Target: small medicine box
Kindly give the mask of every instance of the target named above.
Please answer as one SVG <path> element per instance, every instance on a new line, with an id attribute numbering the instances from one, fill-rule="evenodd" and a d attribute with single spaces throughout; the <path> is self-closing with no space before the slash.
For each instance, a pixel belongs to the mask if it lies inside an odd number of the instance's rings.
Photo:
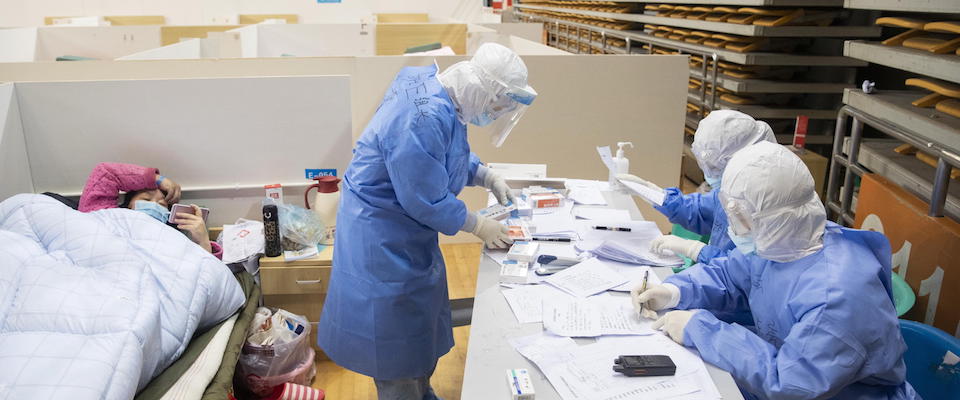
<path id="1" fill-rule="evenodd" d="M 532 208 L 541 208 L 562 207 L 564 198 L 562 195 L 553 193 L 555 194 L 536 194 L 529 196 L 527 200 L 530 204 Z"/>
<path id="2" fill-rule="evenodd" d="M 527 278 L 530 266 L 531 263 L 513 260 L 504 260 L 501 265 L 499 280 L 500 283 L 513 284 L 527 284 Z"/>
<path id="3" fill-rule="evenodd" d="M 495 220 L 502 220 L 510 216 L 512 211 L 516 210 L 517 208 L 516 204 L 511 204 L 507 206 L 503 206 L 498 203 L 477 211 L 478 215 L 494 219 Z"/>
<path id="4" fill-rule="evenodd" d="M 512 399 L 515 400 L 535 400 L 535 393 L 532 382 L 527 369 L 511 369 L 506 371 L 508 385 L 511 391 Z"/>
<path id="5" fill-rule="evenodd" d="M 507 254 L 507 259 L 512 260 L 530 263 L 534 262 L 538 250 L 539 244 L 535 242 L 525 241 L 515 241 L 511 247 Z"/>

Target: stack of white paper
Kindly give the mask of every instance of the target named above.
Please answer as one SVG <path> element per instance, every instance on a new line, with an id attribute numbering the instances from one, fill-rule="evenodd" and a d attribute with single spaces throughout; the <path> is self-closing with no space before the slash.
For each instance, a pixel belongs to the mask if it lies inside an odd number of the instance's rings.
<path id="1" fill-rule="evenodd" d="M 621 285 L 629 280 L 611 268 L 595 259 L 589 259 L 585 261 L 552 275 L 543 281 L 575 296 L 583 298 L 603 292 L 609 289 Z"/>
<path id="2" fill-rule="evenodd" d="M 557 289 L 547 285 L 520 285 L 512 288 L 505 288 L 501 289 L 501 293 L 505 298 L 519 323 L 534 323 L 543 321 L 543 304 L 564 303 L 573 299 L 571 296 Z"/>
<path id="3" fill-rule="evenodd" d="M 589 252 L 597 257 L 627 263 L 643 265 L 666 266 L 682 264 L 683 260 L 675 255 L 661 256 L 650 251 L 650 243 L 655 239 L 662 236 L 656 224 L 650 221 L 615 221 L 593 220 L 576 220 L 582 241 L 577 243 L 576 247 L 583 252 Z M 598 227 L 617 228 L 626 228 L 630 231 L 597 229 Z"/>
<path id="4" fill-rule="evenodd" d="M 719 399 L 720 395 L 705 366 L 696 353 L 679 345 L 662 335 L 602 337 L 597 343 L 579 346 L 571 339 L 542 333 L 534 335 L 511 339 L 511 345 L 540 369 L 563 400 L 626 399 L 638 398 L 649 399 L 712 400 Z M 668 355 L 677 366 L 676 374 L 672 376 L 648 377 L 629 377 L 612 371 L 613 361 L 617 356 L 631 354 Z"/>
<path id="5" fill-rule="evenodd" d="M 602 190 L 609 190 L 609 184 L 605 182 L 601 182 L 593 180 L 568 179 L 564 184 L 568 190 L 567 199 L 579 204 L 586 205 L 606 205 L 607 203 L 602 193 Z"/>
<path id="6" fill-rule="evenodd" d="M 655 333 L 650 327 L 652 320 L 640 318 L 632 308 L 629 297 L 604 295 L 577 300 L 548 302 L 543 305 L 543 325 L 546 330 L 556 335 L 574 337 L 594 337 L 604 335 L 647 335 Z"/>
<path id="7" fill-rule="evenodd" d="M 579 231 L 574 222 L 574 219 L 567 208 L 565 213 L 562 209 L 556 213 L 541 215 L 534 215 L 530 223 L 532 232 L 532 236 L 543 238 L 561 238 L 580 239 Z"/>
<path id="8" fill-rule="evenodd" d="M 665 194 L 663 190 L 657 190 L 635 182 L 618 179 L 618 181 L 626 187 L 631 194 L 637 195 L 642 197 L 646 200 L 658 206 L 662 206 L 665 198 Z"/>
<path id="9" fill-rule="evenodd" d="M 679 265 L 683 263 L 683 259 L 675 255 L 663 256 L 650 251 L 650 240 L 644 240 L 634 239 L 632 240 L 612 240 L 604 241 L 601 245 L 590 252 L 598 257 L 621 262 L 641 265 L 668 266 Z"/>

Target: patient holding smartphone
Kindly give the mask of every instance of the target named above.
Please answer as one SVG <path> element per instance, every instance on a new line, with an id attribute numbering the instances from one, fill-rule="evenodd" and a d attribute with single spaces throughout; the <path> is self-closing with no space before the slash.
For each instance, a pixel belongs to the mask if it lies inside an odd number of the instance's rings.
<path id="1" fill-rule="evenodd" d="M 176 204 L 180 199 L 180 186 L 169 178 L 162 176 L 157 168 L 150 168 L 131 164 L 113 163 L 100 163 L 92 171 L 82 191 L 78 210 L 82 212 L 90 212 L 104 209 L 121 207 L 143 212 L 161 222 L 174 226 L 186 234 L 191 240 L 220 259 L 223 249 L 215 242 L 209 241 L 209 236 L 205 222 L 208 210 L 192 205 Z M 121 192 L 125 193 L 123 199 L 119 201 Z"/>

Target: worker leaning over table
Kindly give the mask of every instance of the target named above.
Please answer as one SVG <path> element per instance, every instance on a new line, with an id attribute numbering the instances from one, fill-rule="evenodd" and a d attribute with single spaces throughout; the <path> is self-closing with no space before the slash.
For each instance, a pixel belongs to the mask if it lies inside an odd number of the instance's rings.
<path id="1" fill-rule="evenodd" d="M 662 254 L 667 250 L 692 259 L 696 262 L 705 263 L 716 257 L 722 257 L 735 247 L 727 233 L 727 218 L 717 199 L 717 193 L 721 183 L 721 175 L 733 154 L 747 146 L 761 142 L 776 142 L 772 129 L 765 122 L 755 120 L 747 114 L 732 110 L 718 110 L 712 112 L 700 122 L 695 134 L 692 150 L 707 182 L 714 189 L 705 194 L 695 193 L 684 195 L 675 187 L 664 189 L 635 175 L 621 174 L 618 178 L 639 183 L 666 194 L 663 204 L 653 206 L 672 222 L 700 235 L 710 235 L 709 244 L 672 235 L 663 235 L 650 245 L 653 251 Z"/>
<path id="2" fill-rule="evenodd" d="M 466 123 L 490 127 L 494 145 L 500 146 L 537 94 L 527 83 L 527 67 L 517 55 L 502 45 L 488 43 L 480 47 L 470 61 L 457 63 L 438 74 L 437 66 L 402 68 L 355 147 L 354 155 L 343 180 L 344 189 L 338 213 L 334 263 L 328 292 L 318 331 L 318 345 L 339 365 L 374 378 L 380 399 L 436 399 L 429 382 L 437 361 L 454 345 L 453 341 L 445 267 L 438 243 L 438 231 L 451 236 L 462 230 L 479 236 L 488 247 L 505 247 L 511 243 L 505 227 L 496 221 L 467 211 L 465 204 L 456 197 L 465 185 L 481 185 L 490 189 L 502 205 L 514 199 L 503 179 L 482 165 L 468 147 Z"/>
<path id="3" fill-rule="evenodd" d="M 731 158 L 722 177 L 719 199 L 730 220 L 729 233 L 737 248 L 726 256 L 666 278 L 663 284 L 633 290 L 634 307 L 644 306 L 656 310 L 675 308 L 653 323 L 680 344 L 698 349 L 703 359 L 731 373 L 746 398 L 775 399 L 911 399 L 920 398 L 905 380 L 904 343 L 899 327 L 891 292 L 891 249 L 886 237 L 877 232 L 848 229 L 826 221 L 825 210 L 814 189 L 812 176 L 799 158 L 785 147 L 771 143 L 760 143 L 741 150 Z M 713 316 L 715 312 L 751 311 L 756 327 L 755 333 L 737 324 L 723 323 Z"/>

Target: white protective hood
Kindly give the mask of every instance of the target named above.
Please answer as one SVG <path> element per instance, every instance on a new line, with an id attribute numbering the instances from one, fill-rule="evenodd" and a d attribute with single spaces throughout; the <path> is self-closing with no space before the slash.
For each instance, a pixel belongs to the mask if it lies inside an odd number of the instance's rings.
<path id="1" fill-rule="evenodd" d="M 822 238 L 826 221 L 825 209 L 815 190 L 814 181 L 807 167 L 793 152 L 778 144 L 762 142 L 743 149 L 735 154 L 728 163 L 722 177 L 721 191 L 719 195 L 722 205 L 727 213 L 731 228 L 739 235 L 746 234 L 752 237 L 756 243 L 757 255 L 765 259 L 780 262 L 790 262 L 814 253 L 822 248 Z"/>

